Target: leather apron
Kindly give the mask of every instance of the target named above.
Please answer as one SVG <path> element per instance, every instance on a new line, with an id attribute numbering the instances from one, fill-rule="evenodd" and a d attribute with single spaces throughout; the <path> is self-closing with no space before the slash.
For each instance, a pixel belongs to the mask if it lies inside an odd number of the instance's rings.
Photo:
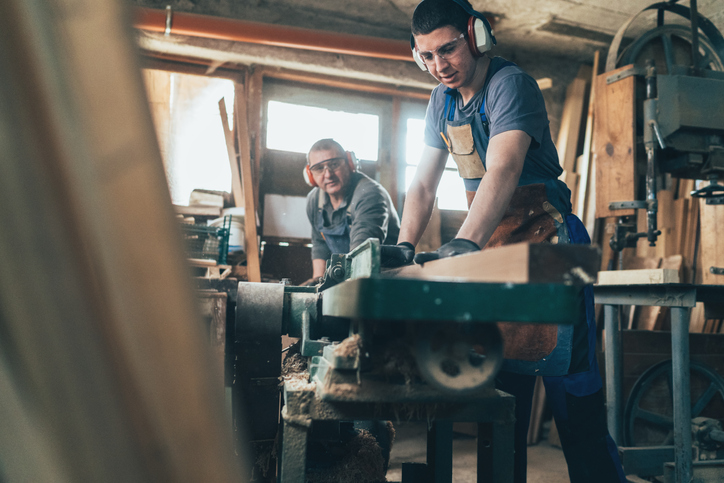
<path id="1" fill-rule="evenodd" d="M 521 242 L 537 243 L 548 242 L 566 228 L 563 218 L 548 200 L 543 182 L 529 184 L 525 181 L 523 173 L 509 205 L 499 225 L 484 248 L 491 248 Z M 547 324 L 525 324 L 499 321 L 498 326 L 504 339 L 504 358 L 519 361 L 516 372 L 544 375 L 561 375 L 567 370 L 570 359 L 570 342 L 572 331 L 566 328 L 559 334 L 559 326 Z M 447 131 L 447 139 L 441 134 L 465 182 L 468 208 L 472 205 L 480 179 L 485 175 L 485 156 L 489 141 L 488 121 L 485 112 L 485 93 L 480 110 L 472 116 L 453 120 L 456 101 L 454 95 L 448 95 L 443 113 L 443 131 Z M 492 61 L 484 87 L 486 92 L 490 80 L 497 71 L 508 65 L 516 65 L 508 62 L 493 66 Z M 559 342 L 563 342 L 561 349 L 552 357 Z"/>

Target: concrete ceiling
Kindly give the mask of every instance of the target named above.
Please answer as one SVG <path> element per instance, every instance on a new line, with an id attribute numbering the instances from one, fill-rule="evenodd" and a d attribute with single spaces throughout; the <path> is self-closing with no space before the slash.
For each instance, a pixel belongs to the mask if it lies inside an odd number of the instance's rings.
<path id="1" fill-rule="evenodd" d="M 562 62 L 578 64 L 591 62 L 595 51 L 599 50 L 605 56 L 613 36 L 626 20 L 654 2 L 644 0 L 472 0 L 474 8 L 494 18 L 498 42 L 497 53 L 522 63 L 548 63 L 553 67 Z M 343 33 L 350 33 L 396 40 L 409 40 L 410 19 L 418 0 L 138 0 L 131 0 L 134 5 L 162 9 L 170 4 L 174 11 L 225 17 L 264 23 Z M 145 49 L 202 56 L 221 62 L 276 65 L 289 68 L 346 76 L 410 86 L 429 86 L 432 80 L 409 62 L 385 61 L 324 53 L 317 53 L 262 46 L 241 45 L 237 43 L 191 39 L 168 38 L 155 34 L 141 34 L 139 40 Z M 720 30 L 724 32 L 724 0 L 698 0 L 699 12 L 711 20 Z M 627 37 L 633 38 L 655 26 L 654 13 L 640 15 L 628 31 Z M 680 17 L 667 13 L 667 22 Z M 539 65 L 538 69 L 544 75 L 545 68 Z M 688 7 L 689 1 L 680 2 Z"/>

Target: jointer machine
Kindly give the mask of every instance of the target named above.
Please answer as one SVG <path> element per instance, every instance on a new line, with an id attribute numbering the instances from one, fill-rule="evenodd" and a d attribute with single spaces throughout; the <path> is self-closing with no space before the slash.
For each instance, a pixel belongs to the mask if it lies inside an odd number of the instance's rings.
<path id="1" fill-rule="evenodd" d="M 569 250 L 588 260 L 585 277 L 567 275 L 555 283 L 487 283 L 450 279 L 398 278 L 380 270 L 380 242 L 370 239 L 346 255 L 333 255 L 321 284 L 315 287 L 242 282 L 238 284 L 235 329 L 235 353 L 234 396 L 243 400 L 243 409 L 237 412 L 235 421 L 244 426 L 255 451 L 256 463 L 254 481 L 268 481 L 274 453 L 278 462 L 276 480 L 285 483 L 304 483 L 308 480 L 307 449 L 314 440 L 339 438 L 346 422 L 363 420 L 424 421 L 428 423 L 427 464 L 403 466 L 402 482 L 452 482 L 452 421 L 478 422 L 478 481 L 512 482 L 513 456 L 514 396 L 494 389 L 494 379 L 503 362 L 503 342 L 495 322 L 574 324 L 584 281 L 590 282 L 601 257 L 596 247 L 546 245 L 566 255 Z M 280 414 L 281 335 L 299 339 L 299 353 L 309 364 L 302 378 L 285 378 L 282 390 L 283 400 Z"/>

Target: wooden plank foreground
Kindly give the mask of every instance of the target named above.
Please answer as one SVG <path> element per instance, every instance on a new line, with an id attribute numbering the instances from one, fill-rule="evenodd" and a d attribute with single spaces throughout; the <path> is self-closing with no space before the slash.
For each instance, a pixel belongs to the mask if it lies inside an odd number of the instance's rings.
<path id="1" fill-rule="evenodd" d="M 411 265 L 382 272 L 389 276 L 423 279 L 450 279 L 496 283 L 591 283 L 595 281 L 600 264 L 601 252 L 597 247 L 586 245 L 557 245 L 545 243 L 538 244 L 521 243 L 501 247 L 486 249 L 481 251 L 429 262 L 422 265 Z"/>

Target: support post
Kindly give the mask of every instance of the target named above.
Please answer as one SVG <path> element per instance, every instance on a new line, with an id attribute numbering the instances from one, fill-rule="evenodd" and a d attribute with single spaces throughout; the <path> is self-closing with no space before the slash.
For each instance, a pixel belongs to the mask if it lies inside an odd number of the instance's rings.
<path id="1" fill-rule="evenodd" d="M 620 446 L 623 444 L 622 436 L 622 417 L 623 397 L 621 391 L 621 385 L 623 374 L 621 356 L 621 340 L 619 310 L 619 305 L 604 305 L 605 349 L 606 404 L 607 408 L 607 420 L 609 431 L 616 444 Z"/>
<path id="2" fill-rule="evenodd" d="M 692 462 L 691 447 L 692 443 L 691 426 L 690 378 L 689 321 L 689 310 L 685 307 L 671 307 L 672 367 L 673 398 L 674 422 L 675 476 L 676 483 L 689 483 L 692 476 Z"/>

